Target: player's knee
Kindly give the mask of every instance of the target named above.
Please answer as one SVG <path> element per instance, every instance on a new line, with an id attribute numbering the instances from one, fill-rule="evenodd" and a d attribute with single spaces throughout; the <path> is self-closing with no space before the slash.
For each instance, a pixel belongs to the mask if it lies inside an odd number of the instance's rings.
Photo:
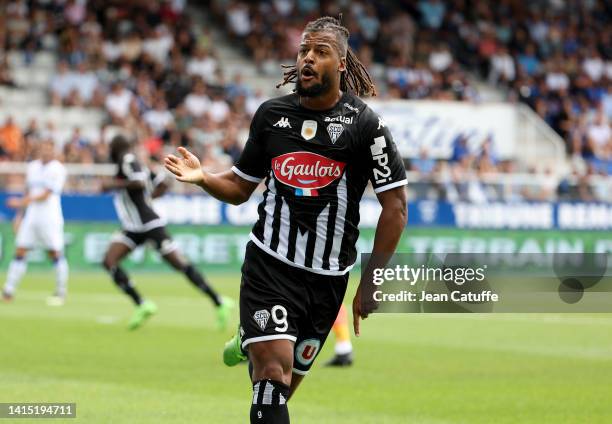
<path id="1" fill-rule="evenodd" d="M 48 256 L 52 261 L 56 261 L 60 259 L 61 255 L 58 251 L 57 251 L 52 250 L 48 251 Z"/>
<path id="2" fill-rule="evenodd" d="M 25 258 L 27 251 L 27 249 L 23 248 L 17 248 L 15 252 L 15 259 L 18 260 L 22 260 Z"/>
<path id="3" fill-rule="evenodd" d="M 283 382 L 285 384 L 289 385 L 291 381 L 291 370 L 286 370 L 280 361 L 268 361 L 260 366 L 255 366 L 254 371 L 254 376 L 256 380 L 267 379 Z"/>
<path id="4" fill-rule="evenodd" d="M 116 265 L 116 261 L 113 260 L 107 256 L 107 257 L 104 258 L 102 262 L 103 267 L 108 271 L 112 270 Z"/>

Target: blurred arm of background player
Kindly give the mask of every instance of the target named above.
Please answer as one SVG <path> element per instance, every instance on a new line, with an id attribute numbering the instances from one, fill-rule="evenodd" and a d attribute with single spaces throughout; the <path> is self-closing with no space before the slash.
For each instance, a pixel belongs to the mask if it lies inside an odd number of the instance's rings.
<path id="1" fill-rule="evenodd" d="M 154 199 L 161 197 L 167 192 L 170 186 L 169 185 L 166 178 L 167 174 L 164 172 L 160 172 L 157 174 L 152 176 L 153 184 L 154 187 L 151 196 Z"/>
<path id="2" fill-rule="evenodd" d="M 12 222 L 12 226 L 14 233 L 17 233 L 20 225 L 23 218 L 24 210 L 30 203 L 35 202 L 44 201 L 52 194 L 51 190 L 47 189 L 39 195 L 35 196 L 30 196 L 27 191 L 23 197 L 14 197 L 7 199 L 6 204 L 9 208 L 18 209 Z"/>
<path id="3" fill-rule="evenodd" d="M 173 155 L 168 155 L 165 159 L 165 167 L 176 176 L 177 180 L 197 185 L 214 197 L 224 202 L 236 205 L 243 203 L 248 200 L 258 184 L 248 181 L 237 175 L 231 170 L 216 174 L 209 173 L 202 170 L 199 159 L 183 147 L 179 147 L 178 151 L 183 158 L 179 158 Z"/>
<path id="4" fill-rule="evenodd" d="M 376 263 L 374 266 L 379 267 L 385 265 L 396 248 L 407 221 L 407 199 L 405 185 L 376 194 L 382 207 L 382 211 L 377 224 L 372 251 L 372 258 L 375 258 Z M 371 284 L 371 282 L 362 279 L 357 289 L 353 302 L 353 321 L 354 331 L 356 336 L 360 336 L 360 324 L 359 320 L 367 318 L 369 312 L 363 310 L 363 304 L 361 300 L 362 284 Z M 371 275 L 368 271 L 363 273 L 365 278 Z"/>
<path id="5" fill-rule="evenodd" d="M 27 193 L 22 197 L 14 197 L 7 199 L 6 203 L 8 207 L 15 209 L 22 209 L 27 207 L 30 203 L 37 202 L 41 202 L 47 200 L 52 193 L 51 189 L 47 189 L 38 195 L 31 196 Z"/>
<path id="6" fill-rule="evenodd" d="M 108 191 L 123 189 L 137 189 L 144 188 L 146 182 L 138 180 L 130 180 L 124 179 L 114 178 L 112 179 L 103 181 L 101 185 L 101 191 L 105 192 Z"/>

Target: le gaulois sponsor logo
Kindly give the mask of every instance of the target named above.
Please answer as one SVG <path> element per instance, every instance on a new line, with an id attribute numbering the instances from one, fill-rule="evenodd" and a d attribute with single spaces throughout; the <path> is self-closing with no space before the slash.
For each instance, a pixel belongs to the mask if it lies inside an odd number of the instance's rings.
<path id="1" fill-rule="evenodd" d="M 272 169 L 277 180 L 292 187 L 303 189 L 316 189 L 323 188 L 342 176 L 346 164 L 314 153 L 301 151 L 284 154 L 276 157 L 272 161 Z"/>

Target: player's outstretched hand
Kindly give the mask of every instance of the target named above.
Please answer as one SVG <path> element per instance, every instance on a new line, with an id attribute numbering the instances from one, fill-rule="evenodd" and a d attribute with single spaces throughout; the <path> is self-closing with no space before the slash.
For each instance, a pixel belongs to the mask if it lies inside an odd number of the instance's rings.
<path id="1" fill-rule="evenodd" d="M 193 154 L 183 147 L 179 147 L 178 151 L 181 156 L 180 158 L 174 155 L 170 155 L 166 156 L 164 163 L 166 169 L 175 175 L 177 180 L 189 183 L 198 184 L 203 181 L 204 176 L 199 159 Z"/>

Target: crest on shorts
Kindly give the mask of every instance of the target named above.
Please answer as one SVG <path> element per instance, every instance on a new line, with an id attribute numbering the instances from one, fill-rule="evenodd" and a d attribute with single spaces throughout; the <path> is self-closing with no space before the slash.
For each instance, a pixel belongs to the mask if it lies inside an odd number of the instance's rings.
<path id="1" fill-rule="evenodd" d="M 265 328 L 269 319 L 270 315 L 270 313 L 266 310 L 257 310 L 253 316 L 253 317 L 262 330 L 265 330 Z"/>
<path id="2" fill-rule="evenodd" d="M 301 132 L 302 137 L 306 140 L 308 140 L 312 139 L 316 135 L 317 127 L 317 121 L 311 120 L 305 120 L 302 125 Z"/>
<path id="3" fill-rule="evenodd" d="M 331 139 L 333 145 L 335 143 L 342 133 L 344 129 L 343 125 L 342 124 L 334 123 L 330 123 L 327 128 L 327 130 Z"/>

